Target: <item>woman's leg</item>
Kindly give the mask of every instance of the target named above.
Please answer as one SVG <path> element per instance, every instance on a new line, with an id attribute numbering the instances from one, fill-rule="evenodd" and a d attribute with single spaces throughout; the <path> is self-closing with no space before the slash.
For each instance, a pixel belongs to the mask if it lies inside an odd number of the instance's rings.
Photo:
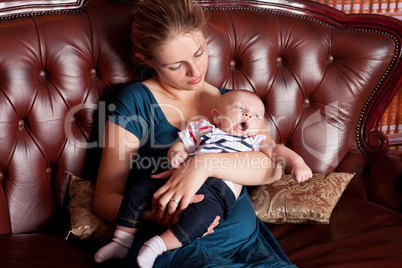
<path id="1" fill-rule="evenodd" d="M 94 259 L 97 263 L 103 262 L 115 258 L 124 258 L 127 254 L 134 240 L 134 234 L 138 231 L 137 227 L 140 222 L 142 213 L 149 206 L 153 193 L 165 182 L 148 179 L 139 179 L 128 186 L 121 205 L 116 223 L 116 229 L 114 233 L 114 237 L 110 243 L 103 247 L 95 254 Z"/>

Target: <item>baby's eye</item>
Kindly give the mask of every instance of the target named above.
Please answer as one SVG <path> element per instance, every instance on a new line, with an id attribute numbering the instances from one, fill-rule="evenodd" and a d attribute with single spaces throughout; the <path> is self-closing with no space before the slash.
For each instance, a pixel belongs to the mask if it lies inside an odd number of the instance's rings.
<path id="1" fill-rule="evenodd" d="M 243 107 L 239 106 L 236 108 L 240 111 L 243 111 L 244 110 Z"/>
<path id="2" fill-rule="evenodd" d="M 253 114 L 254 118 L 258 119 L 262 119 L 262 116 L 259 114 L 254 114 L 254 116 Z"/>

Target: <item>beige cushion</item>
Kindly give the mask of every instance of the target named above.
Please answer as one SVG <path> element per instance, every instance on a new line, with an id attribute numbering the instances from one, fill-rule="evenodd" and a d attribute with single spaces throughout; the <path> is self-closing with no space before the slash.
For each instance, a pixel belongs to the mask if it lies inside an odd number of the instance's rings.
<path id="1" fill-rule="evenodd" d="M 283 175 L 280 180 L 271 184 L 258 187 L 250 196 L 253 205 L 257 215 L 264 223 L 311 223 L 328 224 L 330 219 L 331 213 L 354 174 L 344 173 L 331 173 L 329 174 L 314 174 L 310 180 L 299 184 L 294 181 L 291 175 Z"/>
<path id="2" fill-rule="evenodd" d="M 115 227 L 93 213 L 93 201 L 95 186 L 90 181 L 79 178 L 70 173 L 67 172 L 67 176 L 70 181 L 69 186 L 69 194 L 70 198 L 69 209 L 71 216 L 71 229 L 70 233 L 74 235 L 77 239 L 84 240 L 88 239 L 98 241 L 109 241 L 112 239 Z"/>

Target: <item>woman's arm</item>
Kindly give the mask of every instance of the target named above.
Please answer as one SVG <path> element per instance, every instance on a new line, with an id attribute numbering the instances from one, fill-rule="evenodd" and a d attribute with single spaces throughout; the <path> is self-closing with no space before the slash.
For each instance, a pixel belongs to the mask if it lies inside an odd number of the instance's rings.
<path id="1" fill-rule="evenodd" d="M 104 137 L 104 144 L 101 161 L 98 174 L 94 199 L 94 209 L 95 213 L 109 222 L 114 223 L 116 219 L 117 215 L 125 190 L 130 171 L 130 164 L 134 159 L 139 147 L 139 140 L 135 135 L 114 123 L 110 121 L 106 122 Z"/>
<path id="2" fill-rule="evenodd" d="M 176 210 L 178 205 L 174 202 L 169 202 L 172 198 L 180 201 L 179 211 L 184 210 L 188 205 L 191 199 L 208 177 L 215 177 L 235 183 L 245 185 L 257 185 L 268 184 L 280 179 L 282 172 L 282 165 L 278 166 L 274 163 L 262 152 L 241 152 L 237 153 L 201 154 L 195 156 L 180 167 L 174 170 L 168 182 L 163 186 L 154 194 L 153 203 L 153 213 L 159 212 L 159 216 L 162 217 L 166 214 L 171 216 Z M 162 178 L 171 174 L 162 174 L 157 175 L 153 178 Z"/>
<path id="3" fill-rule="evenodd" d="M 124 195 L 127 182 L 131 169 L 132 162 L 134 161 L 139 148 L 139 140 L 135 135 L 116 124 L 108 120 L 105 127 L 104 144 L 101 161 L 99 169 L 94 198 L 94 210 L 97 215 L 114 224 Z M 154 221 L 169 227 L 172 223 L 173 217 L 169 220 L 162 220 L 155 214 L 148 210 L 143 213 L 142 220 Z M 191 197 L 191 203 L 200 202 L 203 198 L 202 194 Z"/>

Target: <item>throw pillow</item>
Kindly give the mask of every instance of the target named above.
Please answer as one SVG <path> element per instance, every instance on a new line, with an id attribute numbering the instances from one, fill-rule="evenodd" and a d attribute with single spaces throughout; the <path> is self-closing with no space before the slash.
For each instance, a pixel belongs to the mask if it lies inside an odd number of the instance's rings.
<path id="1" fill-rule="evenodd" d="M 251 193 L 250 197 L 257 215 L 264 223 L 309 223 L 328 224 L 330 219 L 331 213 L 354 174 L 333 172 L 328 174 L 314 174 L 310 180 L 299 184 L 293 180 L 292 175 L 283 175 L 281 179 L 269 185 L 264 185 L 259 187 Z"/>
<path id="2" fill-rule="evenodd" d="M 89 180 L 85 180 L 67 172 L 67 176 L 70 181 L 69 184 L 69 194 L 70 198 L 69 209 L 71 217 L 71 234 L 78 239 L 83 240 L 105 241 L 109 242 L 113 237 L 115 227 L 93 213 L 93 202 L 95 187 Z"/>

